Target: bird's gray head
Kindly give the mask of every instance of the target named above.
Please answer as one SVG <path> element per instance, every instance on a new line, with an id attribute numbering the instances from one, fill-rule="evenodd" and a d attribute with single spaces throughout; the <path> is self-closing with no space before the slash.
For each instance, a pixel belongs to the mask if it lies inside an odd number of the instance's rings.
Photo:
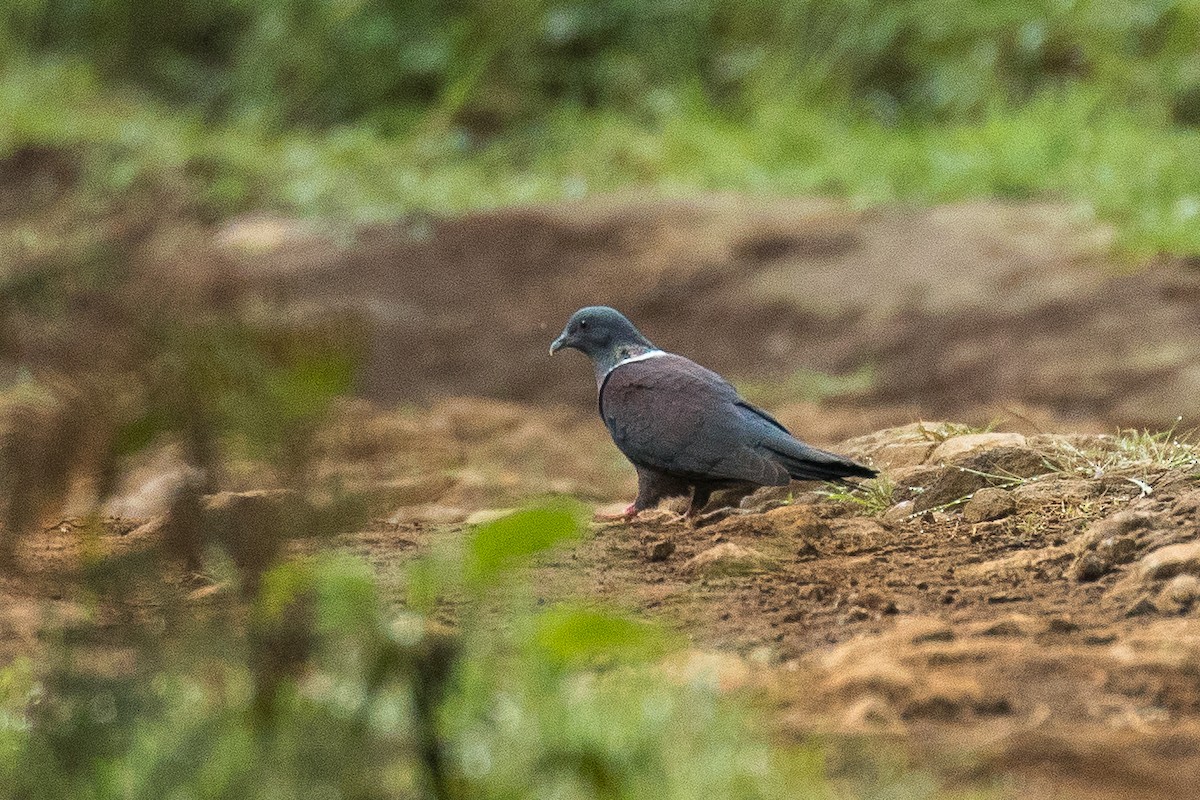
<path id="1" fill-rule="evenodd" d="M 614 309 L 602 306 L 584 307 L 574 313 L 568 321 L 563 331 L 550 347 L 551 354 L 565 348 L 573 348 L 579 350 L 591 358 L 596 368 L 598 379 L 624 359 L 656 350 L 655 346 L 625 317 Z"/>

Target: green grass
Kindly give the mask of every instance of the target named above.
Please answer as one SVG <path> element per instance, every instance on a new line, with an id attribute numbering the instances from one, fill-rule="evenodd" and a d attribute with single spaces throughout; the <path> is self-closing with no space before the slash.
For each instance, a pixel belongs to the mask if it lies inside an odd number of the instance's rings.
<path id="1" fill-rule="evenodd" d="M 831 501 L 846 503 L 855 506 L 860 513 L 867 516 L 877 516 L 882 514 L 894 505 L 897 485 L 889 476 L 882 475 L 859 486 L 852 486 L 832 484 L 822 492 Z"/>
<path id="2" fill-rule="evenodd" d="M 246 121 L 211 124 L 137 94 L 112 91 L 81 63 L 25 63 L 0 75 L 0 155 L 34 144 L 76 151 L 86 163 L 90 187 L 98 197 L 111 198 L 149 181 L 178 187 L 213 219 L 247 209 L 265 209 L 350 223 L 389 221 L 406 215 L 447 214 L 516 203 L 549 202 L 635 186 L 667 197 L 726 190 L 759 195 L 818 195 L 840 197 L 859 207 L 898 203 L 924 205 L 983 198 L 1062 201 L 1074 208 L 1080 220 L 1107 223 L 1115 227 L 1117 248 L 1134 259 L 1158 253 L 1200 254 L 1200 131 L 1115 105 L 1102 94 L 1083 88 L 1046 92 L 1021 105 L 994 104 L 968 123 L 887 125 L 840 107 L 766 101 L 749 112 L 734 116 L 699 101 L 673 103 L 660 114 L 638 117 L 566 106 L 546 114 L 537 124 L 509 129 L 489 140 L 476 140 L 460 129 L 430 119 L 405 134 L 384 135 L 364 126 L 323 131 L 280 130 Z"/>
<path id="3" fill-rule="evenodd" d="M 1157 473 L 1167 471 L 1200 472 L 1200 447 L 1193 432 L 1180 432 L 1174 428 L 1159 432 L 1133 429 L 1121 429 L 1116 434 L 1096 437 L 1093 442 L 1078 447 L 1064 440 L 1057 445 L 1056 459 L 1062 463 L 1063 471 L 1097 479 L 1110 475 L 1126 477 L 1145 489 L 1145 481 Z"/>

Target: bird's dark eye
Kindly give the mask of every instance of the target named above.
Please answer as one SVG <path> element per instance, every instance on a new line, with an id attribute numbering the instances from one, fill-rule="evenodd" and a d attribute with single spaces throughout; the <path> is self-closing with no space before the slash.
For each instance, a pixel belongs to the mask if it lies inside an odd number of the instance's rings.
<path id="1" fill-rule="evenodd" d="M 579 322 L 579 328 L 583 329 L 587 327 L 587 323 L 586 320 L 584 320 Z"/>

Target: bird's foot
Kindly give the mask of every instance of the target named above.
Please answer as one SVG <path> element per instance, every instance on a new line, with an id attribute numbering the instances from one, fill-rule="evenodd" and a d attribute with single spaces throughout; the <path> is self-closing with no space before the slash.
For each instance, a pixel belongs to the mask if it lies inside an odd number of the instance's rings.
<path id="1" fill-rule="evenodd" d="M 594 520 L 600 522 L 629 522 L 635 519 L 640 512 L 634 504 L 630 504 L 623 512 L 617 514 L 595 513 Z"/>

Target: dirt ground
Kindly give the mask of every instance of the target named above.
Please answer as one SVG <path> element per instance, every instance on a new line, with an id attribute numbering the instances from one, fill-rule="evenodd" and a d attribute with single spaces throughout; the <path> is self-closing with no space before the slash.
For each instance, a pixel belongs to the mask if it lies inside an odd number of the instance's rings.
<path id="1" fill-rule="evenodd" d="M 245 218 L 213 232 L 212 256 L 256 279 L 283 318 L 302 320 L 351 309 L 372 320 L 373 349 L 358 399 L 346 401 L 317 443 L 318 473 L 370 494 L 376 514 L 370 526 L 338 540 L 389 576 L 416 552 L 479 521 L 547 493 L 568 494 L 600 509 L 630 500 L 634 479 L 594 413 L 594 386 L 583 358 L 546 355 L 546 347 L 573 308 L 598 301 L 622 307 L 659 345 L 684 353 L 754 389 L 798 436 L 872 462 L 884 472 L 875 489 L 839 498 L 808 484 L 757 493 L 692 528 L 665 509 L 628 524 L 595 524 L 582 542 L 538 564 L 532 578 L 545 600 L 582 595 L 662 621 L 690 643 L 667 669 L 711 670 L 723 688 L 765 698 L 780 737 L 852 736 L 896 747 L 950 788 L 987 787 L 1018 798 L 1186 797 L 1200 778 L 1200 458 L 1192 447 L 1115 432 L 1119 426 L 1195 425 L 1200 374 L 1200 273 L 1181 263 L 1123 266 L 1105 255 L 1111 237 L 1057 207 L 984 204 L 858 214 L 834 204 L 716 197 L 685 202 L 613 198 L 562 207 L 496 211 L 450 221 L 416 221 L 339 238 L 307 225 L 264 217 Z M 61 619 L 84 613 L 79 599 L 37 575 L 74 558 L 80 545 L 72 524 L 55 524 L 24 545 L 29 577 L 0 579 L 0 654 L 35 651 L 44 610 Z M 166 450 L 135 465 L 112 503 L 101 548 L 130 548 L 166 510 L 175 462 Z M 271 485 L 269 473 L 232 469 L 227 490 L 246 491 Z M 821 390 L 810 372 L 870 378 Z"/>

